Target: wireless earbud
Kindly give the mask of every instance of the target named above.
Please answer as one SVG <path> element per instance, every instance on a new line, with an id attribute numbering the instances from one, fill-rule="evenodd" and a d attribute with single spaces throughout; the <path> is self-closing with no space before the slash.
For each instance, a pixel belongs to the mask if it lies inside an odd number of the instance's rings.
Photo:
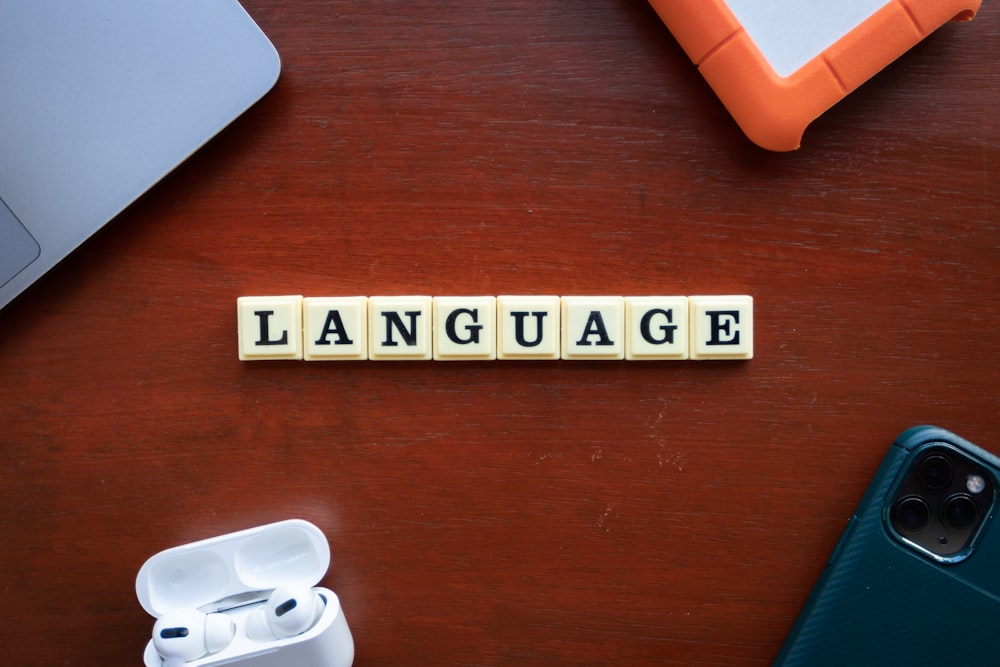
<path id="1" fill-rule="evenodd" d="M 232 642 L 235 636 L 235 622 L 228 616 L 221 613 L 206 614 L 193 609 L 180 609 L 165 614 L 156 621 L 153 631 L 153 642 L 158 654 L 163 658 L 165 667 L 174 667 L 223 650 Z"/>
<path id="2" fill-rule="evenodd" d="M 268 641 L 296 636 L 304 633 L 316 625 L 325 610 L 326 600 L 314 589 L 303 587 L 279 587 L 272 593 L 263 607 L 254 611 L 247 619 L 246 627 L 248 638 L 258 641 Z"/>

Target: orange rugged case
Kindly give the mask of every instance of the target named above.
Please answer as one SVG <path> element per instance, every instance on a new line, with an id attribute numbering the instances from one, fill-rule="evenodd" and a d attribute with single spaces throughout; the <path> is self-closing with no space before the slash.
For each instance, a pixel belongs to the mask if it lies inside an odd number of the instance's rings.
<path id="1" fill-rule="evenodd" d="M 748 137 L 759 146 L 774 151 L 786 151 L 798 148 L 806 127 L 818 116 L 940 26 L 951 20 L 970 20 L 981 5 L 981 0 L 888 0 L 883 7 L 795 72 L 784 77 L 777 74 L 723 0 L 649 0 L 656 11 Z"/>

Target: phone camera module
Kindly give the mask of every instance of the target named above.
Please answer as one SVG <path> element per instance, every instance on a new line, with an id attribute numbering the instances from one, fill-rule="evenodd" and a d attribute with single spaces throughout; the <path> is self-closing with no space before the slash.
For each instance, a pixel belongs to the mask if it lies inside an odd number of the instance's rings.
<path id="1" fill-rule="evenodd" d="M 935 453 L 924 457 L 918 466 L 916 472 L 917 480 L 929 490 L 936 491 L 944 489 L 950 484 L 953 478 L 953 465 L 943 454 Z"/>
<path id="2" fill-rule="evenodd" d="M 900 540 L 936 559 L 957 562 L 967 555 L 994 503 L 996 481 L 983 465 L 970 456 L 945 443 L 936 443 L 920 454 L 901 478 L 899 484 L 887 506 L 886 520 Z"/>
<path id="3" fill-rule="evenodd" d="M 953 494 L 946 499 L 942 506 L 941 513 L 941 520 L 947 527 L 956 532 L 963 532 L 972 527 L 978 519 L 979 514 L 977 504 L 968 494 Z"/>
<path id="4" fill-rule="evenodd" d="M 931 519 L 931 512 L 927 502 L 918 496 L 906 496 L 897 502 L 893 510 L 893 521 L 899 530 L 909 533 L 916 533 L 925 528 Z"/>

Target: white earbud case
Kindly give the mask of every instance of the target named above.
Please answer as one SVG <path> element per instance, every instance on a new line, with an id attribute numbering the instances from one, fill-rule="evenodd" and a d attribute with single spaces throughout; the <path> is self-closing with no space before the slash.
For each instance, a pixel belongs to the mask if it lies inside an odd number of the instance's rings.
<path id="1" fill-rule="evenodd" d="M 351 667 L 354 656 L 353 639 L 336 594 L 328 589 L 316 586 L 325 574 L 330 564 L 329 546 L 323 533 L 312 523 L 294 519 L 228 534 L 162 551 L 146 561 L 136 577 L 136 594 L 142 606 L 153 618 L 181 608 L 194 608 L 206 613 L 220 612 L 229 615 L 236 625 L 235 638 L 229 646 L 220 651 L 186 663 L 190 667 L 211 667 L 227 664 L 239 664 L 248 667 Z M 247 636 L 246 623 L 252 612 L 265 604 L 270 592 L 281 586 L 312 586 L 326 601 L 324 611 L 313 627 L 300 635 L 284 639 L 254 640 Z M 163 663 L 151 640 L 144 651 L 144 666 L 160 667 Z"/>

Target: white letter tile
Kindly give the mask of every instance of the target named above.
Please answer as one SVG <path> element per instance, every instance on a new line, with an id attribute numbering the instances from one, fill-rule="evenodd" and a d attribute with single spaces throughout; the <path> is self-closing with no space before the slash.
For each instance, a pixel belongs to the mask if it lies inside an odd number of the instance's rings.
<path id="1" fill-rule="evenodd" d="M 746 359 L 753 358 L 753 298 L 746 295 L 732 295 L 728 296 L 689 296 L 690 332 L 691 330 L 690 358 L 699 360 Z"/>
<path id="2" fill-rule="evenodd" d="M 239 360 L 264 360 L 303 359 L 302 338 L 302 296 L 259 296 L 257 297 L 241 297 L 237 299 L 238 320 Z"/>
<path id="3" fill-rule="evenodd" d="M 305 360 L 364 360 L 368 358 L 367 307 L 367 297 L 307 297 L 303 302 L 304 354 Z"/>
<path id="4" fill-rule="evenodd" d="M 434 359 L 442 361 L 459 360 L 496 360 L 496 298 L 492 296 L 450 297 L 446 296 L 433 298 L 434 320 Z"/>
<path id="5" fill-rule="evenodd" d="M 611 296 L 566 296 L 561 299 L 562 313 L 561 321 L 562 331 L 561 358 L 567 360 L 619 360 L 624 358 L 626 344 L 625 337 L 625 317 L 623 297 Z"/>
<path id="6" fill-rule="evenodd" d="M 497 296 L 497 358 L 522 360 L 535 359 L 560 359 L 560 298 L 556 296 L 506 296 Z"/>
<path id="7" fill-rule="evenodd" d="M 643 296 L 625 298 L 625 306 L 627 326 L 626 351 L 625 358 L 629 360 L 686 360 L 689 355 L 688 298 L 681 296 Z"/>
<path id="8" fill-rule="evenodd" d="M 389 360 L 432 360 L 432 298 L 428 296 L 373 296 L 368 299 L 369 333 L 369 359 L 374 361 Z"/>

